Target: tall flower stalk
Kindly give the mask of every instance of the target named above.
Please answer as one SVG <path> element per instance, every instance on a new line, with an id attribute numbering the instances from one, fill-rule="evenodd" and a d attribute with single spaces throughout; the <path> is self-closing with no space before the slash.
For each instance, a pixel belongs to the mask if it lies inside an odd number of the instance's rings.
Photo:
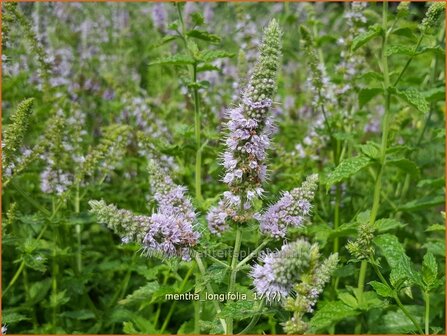
<path id="1" fill-rule="evenodd" d="M 267 174 L 266 159 L 266 151 L 270 143 L 270 138 L 273 128 L 273 120 L 270 114 L 276 89 L 276 80 L 281 53 L 281 32 L 277 22 L 273 19 L 264 31 L 264 35 L 259 52 L 259 57 L 251 76 L 245 88 L 242 92 L 241 102 L 235 107 L 228 111 L 226 150 L 223 155 L 223 165 L 225 169 L 225 174 L 223 181 L 228 185 L 229 191 L 225 192 L 222 199 L 217 206 L 211 209 L 208 215 L 209 227 L 211 232 L 218 233 L 225 231 L 228 227 L 227 222 L 230 218 L 236 226 L 236 235 L 230 267 L 230 275 L 228 287 L 229 292 L 234 291 L 238 269 L 238 260 L 242 239 L 242 234 L 239 226 L 248 221 L 252 216 L 251 210 L 253 201 L 262 195 L 262 183 L 265 179 Z M 226 322 L 226 334 L 233 334 L 233 318 L 229 317 Z"/>

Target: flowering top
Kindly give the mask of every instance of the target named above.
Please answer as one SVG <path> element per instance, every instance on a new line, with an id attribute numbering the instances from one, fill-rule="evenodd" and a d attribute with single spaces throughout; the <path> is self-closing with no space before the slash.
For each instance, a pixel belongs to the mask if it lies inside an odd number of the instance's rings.
<path id="1" fill-rule="evenodd" d="M 285 237 L 289 226 L 299 227 L 305 225 L 311 212 L 312 207 L 311 202 L 313 200 L 315 191 L 317 187 L 318 175 L 314 174 L 308 177 L 301 187 L 296 188 L 289 192 L 285 192 L 279 201 L 268 208 L 266 212 L 258 217 L 259 219 L 261 232 L 276 238 L 281 237 Z"/>
<path id="2" fill-rule="evenodd" d="M 445 2 L 433 2 L 428 9 L 424 18 L 420 26 L 420 29 L 424 32 L 428 29 L 432 28 L 436 23 L 443 13 L 445 13 L 446 6 Z"/>
<path id="3" fill-rule="evenodd" d="M 162 172 L 154 162 L 149 163 L 150 182 L 154 193 L 154 197 L 159 206 L 158 211 L 150 216 L 144 216 L 136 215 L 129 211 L 117 209 L 114 205 L 106 205 L 104 201 L 90 201 L 91 211 L 97 216 L 99 221 L 107 224 L 109 228 L 121 235 L 123 242 L 127 243 L 132 241 L 142 244 L 147 253 L 159 253 L 166 257 L 179 256 L 186 260 L 190 260 L 189 253 L 189 249 L 197 244 L 200 234 L 195 230 L 194 225 L 196 221 L 196 215 L 190 199 L 185 194 L 186 188 L 174 184 L 171 178 Z"/>
<path id="4" fill-rule="evenodd" d="M 312 245 L 308 242 L 304 240 L 299 240 L 292 243 L 283 245 L 281 250 L 264 255 L 262 259 L 263 265 L 256 264 L 252 269 L 251 275 L 256 292 L 262 297 L 265 297 L 267 301 L 278 301 L 288 296 L 293 288 L 300 278 L 302 274 L 306 273 L 319 257 L 317 244 Z"/>
<path id="5" fill-rule="evenodd" d="M 316 303 L 319 296 L 322 292 L 326 283 L 329 282 L 331 276 L 338 264 L 338 254 L 334 253 L 322 262 L 318 262 L 318 256 L 316 256 L 316 262 L 307 274 L 303 274 L 299 283 L 294 286 L 295 297 L 288 297 L 284 305 L 285 309 L 293 312 L 293 317 L 284 324 L 284 330 L 289 334 L 304 334 L 308 328 L 308 323 L 304 322 L 303 319 L 304 314 L 313 312 Z"/>
<path id="6" fill-rule="evenodd" d="M 266 150 L 270 143 L 269 138 L 273 129 L 272 119 L 269 114 L 276 88 L 276 79 L 281 51 L 280 38 L 281 32 L 277 23 L 274 19 L 265 30 L 263 41 L 260 48 L 260 55 L 245 89 L 243 91 L 240 104 L 228 112 L 229 119 L 227 123 L 228 135 L 226 142 L 227 149 L 223 155 L 223 165 L 226 171 L 223 181 L 228 184 L 230 191 L 224 193 L 224 199 L 220 205 L 221 211 L 216 208 L 211 209 L 210 218 L 218 219 L 224 222 L 226 216 L 230 216 L 237 221 L 246 219 L 241 217 L 239 211 L 242 207 L 245 211 L 251 208 L 251 202 L 257 197 L 261 196 L 263 191 L 261 184 L 265 180 L 267 168 L 265 164 Z M 215 223 L 209 223 L 212 231 Z"/>

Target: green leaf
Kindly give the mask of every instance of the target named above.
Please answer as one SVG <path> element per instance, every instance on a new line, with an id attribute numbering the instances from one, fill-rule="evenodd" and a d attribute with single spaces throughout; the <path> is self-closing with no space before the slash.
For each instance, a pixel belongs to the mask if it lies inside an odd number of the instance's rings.
<path id="1" fill-rule="evenodd" d="M 427 252 L 424 257 L 423 259 L 422 268 L 422 278 L 425 283 L 429 288 L 435 284 L 437 279 L 438 272 L 438 268 L 436 260 L 434 256 L 431 252 Z"/>
<path id="2" fill-rule="evenodd" d="M 158 290 L 160 286 L 159 285 L 156 281 L 152 281 L 154 282 L 150 282 L 134 291 L 133 293 L 128 295 L 126 298 L 119 301 L 119 304 L 125 305 L 139 303 L 143 301 L 150 301 L 152 294 Z"/>
<path id="3" fill-rule="evenodd" d="M 408 279 L 413 281 L 417 281 L 417 277 L 413 271 L 411 266 L 411 262 L 409 257 L 405 254 L 405 250 L 398 240 L 396 236 L 389 234 L 378 235 L 375 239 L 374 237 L 374 242 L 381 250 L 385 258 L 391 269 L 390 278 L 393 286 L 402 280 Z"/>
<path id="4" fill-rule="evenodd" d="M 432 241 L 425 243 L 422 247 L 426 248 L 428 252 L 430 252 L 434 254 L 434 255 L 438 255 L 444 257 L 444 259 L 446 255 L 445 250 L 446 252 L 445 241 L 443 240 L 441 241 Z"/>
<path id="5" fill-rule="evenodd" d="M 361 152 L 372 159 L 378 159 L 380 154 L 380 150 L 379 145 L 373 142 L 369 141 L 367 143 L 360 146 L 360 148 Z"/>
<path id="6" fill-rule="evenodd" d="M 429 112 L 429 105 L 427 101 L 422 93 L 415 89 L 409 89 L 402 91 L 398 89 L 394 88 L 390 88 L 390 92 L 393 93 L 400 98 L 424 114 Z"/>
<path id="7" fill-rule="evenodd" d="M 362 169 L 372 164 L 372 160 L 366 156 L 361 155 L 356 157 L 355 157 L 344 160 L 327 176 L 326 183 L 326 187 L 327 189 L 331 186 L 354 175 Z"/>
<path id="8" fill-rule="evenodd" d="M 15 324 L 22 321 L 30 320 L 30 318 L 22 314 L 6 309 L 2 311 L 2 324 L 4 325 L 8 325 Z"/>
<path id="9" fill-rule="evenodd" d="M 393 289 L 389 287 L 389 286 L 377 281 L 371 281 L 369 283 L 377 293 L 378 294 L 383 297 L 394 297 L 394 293 Z"/>
<path id="10" fill-rule="evenodd" d="M 344 292 L 338 294 L 338 298 L 344 303 L 349 306 L 355 309 L 356 308 L 358 307 L 358 302 L 356 298 L 352 295 L 348 293 Z"/>
<path id="11" fill-rule="evenodd" d="M 445 231 L 446 229 L 445 225 L 438 224 L 434 224 L 432 225 L 431 225 L 425 230 L 426 232 L 439 231 Z"/>
<path id="12" fill-rule="evenodd" d="M 83 310 L 71 311 L 67 311 L 60 314 L 61 316 L 71 318 L 71 319 L 82 320 L 94 319 L 95 317 L 94 313 L 92 311 L 85 309 L 81 309 Z"/>
<path id="13" fill-rule="evenodd" d="M 395 166 L 396 167 L 411 175 L 412 177 L 416 177 L 420 175 L 420 171 L 418 165 L 417 167 L 416 163 L 408 159 L 404 158 L 399 158 L 401 159 L 394 159 L 388 160 L 386 161 L 387 165 Z"/>
<path id="14" fill-rule="evenodd" d="M 398 208 L 401 211 L 416 211 L 428 208 L 430 208 L 444 204 L 445 198 L 444 200 L 444 196 L 434 196 L 430 195 L 409 202 L 404 204 Z"/>
<path id="15" fill-rule="evenodd" d="M 231 301 L 226 304 L 225 305 L 217 316 L 220 318 L 225 318 L 234 317 L 240 320 L 246 319 L 262 313 L 259 309 L 254 303 L 256 301 L 240 300 L 242 301 Z"/>
<path id="16" fill-rule="evenodd" d="M 203 62 L 211 62 L 217 59 L 233 57 L 236 54 L 221 50 L 206 50 L 199 53 L 198 58 Z"/>
<path id="17" fill-rule="evenodd" d="M 195 63 L 195 61 L 191 56 L 183 54 L 179 54 L 175 55 L 172 55 L 157 59 L 154 61 L 149 63 L 149 66 L 156 65 L 191 65 Z"/>
<path id="18" fill-rule="evenodd" d="M 383 89 L 381 88 L 364 88 L 360 90 L 358 94 L 359 103 L 360 107 L 363 107 L 365 105 L 375 97 L 383 92 Z"/>
<path id="19" fill-rule="evenodd" d="M 49 278 L 42 281 L 33 283 L 30 288 L 29 294 L 30 296 L 30 300 L 32 304 L 35 304 L 39 302 L 45 298 L 51 286 L 51 278 L 50 280 Z"/>
<path id="20" fill-rule="evenodd" d="M 402 55 L 411 56 L 415 55 L 414 50 L 414 48 L 412 47 L 400 45 L 388 45 L 385 51 L 385 55 L 388 56 L 389 56 L 397 54 Z"/>
<path id="21" fill-rule="evenodd" d="M 196 11 L 191 14 L 191 19 L 193 26 L 199 26 L 203 25 L 205 21 L 203 16 L 200 12 Z"/>
<path id="22" fill-rule="evenodd" d="M 206 31 L 202 30 L 194 30 L 196 29 L 189 31 L 186 35 L 190 37 L 202 40 L 207 41 L 211 43 L 218 43 L 222 40 L 221 39 L 218 35 L 210 33 Z"/>
<path id="23" fill-rule="evenodd" d="M 398 228 L 402 228 L 406 226 L 406 224 L 402 223 L 399 221 L 393 218 L 381 218 L 383 219 L 376 220 L 374 224 L 377 231 L 381 233 L 384 232 Z"/>
<path id="24" fill-rule="evenodd" d="M 362 33 L 358 35 L 353 39 L 351 47 L 352 51 L 355 51 L 367 43 L 374 38 L 379 36 L 382 35 L 383 31 L 382 27 L 380 25 L 376 24 L 371 26 L 369 26 L 367 31 Z"/>
<path id="25" fill-rule="evenodd" d="M 444 86 L 440 86 L 440 87 L 433 88 L 423 92 L 423 94 L 427 101 L 431 102 L 444 101 L 445 99 L 445 88 Z"/>
<path id="26" fill-rule="evenodd" d="M 415 37 L 414 33 L 413 32 L 410 28 L 406 27 L 402 27 L 404 28 L 399 28 L 393 31 L 393 35 L 394 34 L 406 37 L 410 39 L 414 39 Z"/>
<path id="27" fill-rule="evenodd" d="M 357 316 L 360 312 L 340 301 L 331 301 L 323 305 L 320 309 L 316 311 L 310 322 L 311 327 L 316 330 L 320 330 L 325 329 L 329 327 L 339 321 L 347 319 L 347 318 Z"/>

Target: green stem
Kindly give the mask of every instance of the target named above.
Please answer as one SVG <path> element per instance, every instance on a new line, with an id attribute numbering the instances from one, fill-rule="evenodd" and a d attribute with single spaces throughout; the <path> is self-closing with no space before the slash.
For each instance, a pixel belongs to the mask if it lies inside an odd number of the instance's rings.
<path id="1" fill-rule="evenodd" d="M 200 253 L 195 253 L 195 259 L 200 272 L 203 276 L 207 275 L 206 274 L 206 270 L 199 254 Z M 221 311 L 221 309 L 218 302 L 214 300 L 212 302 L 218 315 Z M 210 283 L 208 282 L 207 281 L 206 286 L 208 291 L 213 297 L 214 295 L 214 291 Z M 227 328 L 226 321 L 223 319 L 219 319 L 222 325 L 224 332 L 228 331 L 227 330 Z"/>
<path id="2" fill-rule="evenodd" d="M 236 280 L 237 272 L 238 271 L 237 264 L 240 249 L 241 245 L 241 231 L 239 227 L 237 227 L 236 232 L 235 244 L 234 246 L 232 259 L 231 266 L 231 271 L 229 284 L 228 288 L 228 292 L 233 292 Z M 233 317 L 229 317 L 231 318 L 227 318 L 227 330 L 226 334 L 233 334 Z"/>
<path id="3" fill-rule="evenodd" d="M 380 199 L 382 184 L 382 177 L 386 159 L 386 154 L 388 139 L 390 112 L 390 103 L 391 99 L 389 90 L 390 84 L 388 65 L 388 60 L 385 52 L 388 39 L 387 23 L 388 7 L 388 3 L 383 1 L 382 24 L 384 34 L 382 42 L 381 55 L 381 59 L 384 82 L 385 106 L 384 116 L 382 122 L 382 136 L 378 171 L 375 183 L 372 209 L 371 210 L 369 224 L 374 225 L 378 212 L 380 204 Z M 367 261 L 363 260 L 361 264 L 360 275 L 359 273 L 358 290 L 359 302 L 363 302 L 363 293 L 367 267 Z"/>
<path id="4" fill-rule="evenodd" d="M 395 290 L 393 297 L 401 310 L 412 322 L 420 334 L 424 334 L 424 333 L 420 326 L 414 318 L 408 311 L 404 306 L 400 300 L 397 292 Z M 378 276 L 382 283 L 388 287 L 391 287 L 383 275 L 380 271 L 375 260 L 374 259 L 371 263 L 374 270 Z"/>
<path id="5" fill-rule="evenodd" d="M 408 311 L 402 303 L 399 298 L 397 292 L 394 297 L 395 300 L 399 307 L 405 315 L 409 318 L 420 334 L 424 334 L 423 330 L 422 329 L 414 318 Z"/>
<path id="6" fill-rule="evenodd" d="M 192 68 L 193 93 L 194 105 L 195 135 L 196 152 L 195 173 L 195 189 L 196 197 L 199 201 L 203 200 L 201 189 L 201 171 L 202 159 L 201 136 L 201 116 L 199 95 L 198 91 L 197 82 L 197 64 L 195 63 L 191 66 Z M 194 58 L 193 52 L 190 49 L 187 40 L 186 33 L 186 29 L 180 5 L 177 1 L 176 3 L 177 12 L 181 27 L 181 32 L 179 34 L 184 43 L 186 49 L 192 58 Z"/>
<path id="7" fill-rule="evenodd" d="M 430 294 L 428 291 L 424 291 L 425 309 L 425 334 L 428 335 L 429 335 L 429 326 L 430 320 L 429 322 L 430 312 Z"/>
<path id="8" fill-rule="evenodd" d="M 175 301 L 171 304 L 170 308 L 161 328 L 160 333 L 161 334 L 164 332 L 171 318 L 177 303 L 177 301 Z M 190 276 L 191 276 L 193 269 L 193 267 L 190 267 L 179 289 L 180 294 L 184 289 Z"/>
<path id="9" fill-rule="evenodd" d="M 401 79 L 403 75 L 411 63 L 414 57 L 414 55 L 412 55 L 407 61 L 400 73 L 398 77 L 394 83 L 393 86 L 396 86 Z M 421 34 L 414 49 L 414 52 L 415 54 L 420 45 L 423 39 L 424 35 L 424 33 L 421 33 Z"/>
<path id="10" fill-rule="evenodd" d="M 194 102 L 195 124 L 195 131 L 196 153 L 195 178 L 195 186 L 196 196 L 198 200 L 202 200 L 201 185 L 201 169 L 202 159 L 201 136 L 201 118 L 200 103 L 199 98 L 198 89 L 195 84 L 193 90 Z M 195 63 L 193 66 L 193 83 L 196 84 L 197 82 L 197 66 Z"/>
<path id="11" fill-rule="evenodd" d="M 79 273 L 83 272 L 82 271 L 82 248 L 81 225 L 77 224 L 75 228 L 76 232 L 77 240 L 77 244 L 78 246 L 76 255 L 77 267 Z M 78 214 L 80 213 L 80 201 L 79 184 L 76 185 L 75 202 L 75 213 Z"/>
<path id="12" fill-rule="evenodd" d="M 255 257 L 260 250 L 271 241 L 271 239 L 267 239 L 262 243 L 245 258 L 240 262 L 236 265 L 236 269 L 238 270 L 254 257 Z"/>

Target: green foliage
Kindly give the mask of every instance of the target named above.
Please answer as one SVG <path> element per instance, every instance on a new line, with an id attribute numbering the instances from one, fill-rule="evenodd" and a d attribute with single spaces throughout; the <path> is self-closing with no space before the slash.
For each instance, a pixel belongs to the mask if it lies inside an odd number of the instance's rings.
<path id="1" fill-rule="evenodd" d="M 6 2 L 2 4 L 2 323 L 10 334 L 258 334 L 445 334 L 445 44 L 444 1 L 425 3 L 268 3 L 84 3 Z M 254 202 L 253 211 L 261 213 L 312 173 L 321 177 L 305 223 L 289 228 L 285 238 L 271 239 L 263 235 L 256 216 L 241 225 L 240 250 L 234 259 L 237 222 L 229 221 L 230 229 L 217 236 L 208 229 L 207 211 L 222 199 L 224 170 L 220 164 L 230 131 L 224 127 L 230 110 L 240 106 L 249 78 L 254 75 L 265 92 L 253 92 L 251 97 L 272 98 L 270 107 L 275 124 L 266 155 L 266 178 L 262 197 Z M 169 176 L 189 194 L 198 220 L 193 226 L 201 236 L 188 261 L 149 253 L 142 245 L 148 230 L 140 222 L 158 211 L 153 174 L 146 174 L 149 159 L 161 166 L 160 180 Z M 299 238 L 316 247 L 307 268 L 316 270 L 311 277 L 305 270 L 291 274 L 292 292 L 281 302 L 267 302 L 255 294 L 251 267 L 264 264 L 263 255 Z M 272 45 L 259 50 L 263 28 L 273 19 Z M 223 295 L 229 291 L 248 296 L 239 300 L 212 300 L 205 295 Z M 265 85 L 265 72 L 275 73 L 279 63 L 277 85 Z M 172 300 L 170 294 L 198 294 L 199 298 Z M 119 240 L 126 232 L 135 241 Z M 261 51 L 260 65 L 254 67 Z M 251 132 L 250 137 L 265 135 Z"/>

